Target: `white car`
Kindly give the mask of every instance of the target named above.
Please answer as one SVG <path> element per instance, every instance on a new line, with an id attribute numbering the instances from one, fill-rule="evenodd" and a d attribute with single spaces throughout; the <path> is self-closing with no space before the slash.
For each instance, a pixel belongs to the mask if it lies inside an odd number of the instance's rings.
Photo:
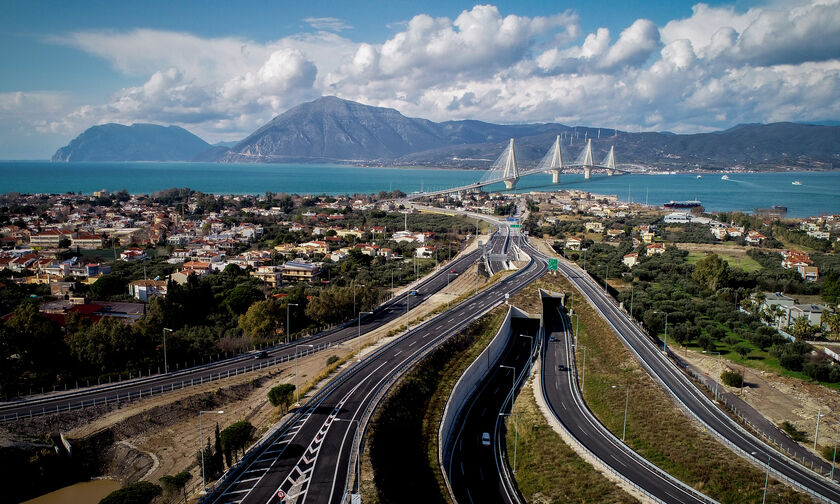
<path id="1" fill-rule="evenodd" d="M 481 437 L 481 441 L 482 445 L 486 446 L 490 446 L 491 442 L 490 440 L 490 436 L 488 432 L 484 432 Z"/>

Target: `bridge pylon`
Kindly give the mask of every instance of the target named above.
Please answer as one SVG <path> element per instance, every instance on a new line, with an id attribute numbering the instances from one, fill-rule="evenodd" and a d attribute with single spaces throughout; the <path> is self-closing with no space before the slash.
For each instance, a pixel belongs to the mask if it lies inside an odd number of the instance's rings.
<path id="1" fill-rule="evenodd" d="M 592 152 L 591 141 L 590 138 L 587 142 L 584 153 L 585 152 L 582 164 L 584 168 L 584 179 L 591 179 L 591 172 L 594 164 L 594 160 Z"/>
<path id="2" fill-rule="evenodd" d="M 614 146 L 611 146 L 609 153 L 603 164 L 603 165 L 607 167 L 607 172 L 608 176 L 613 176 L 616 172 L 615 159 L 614 150 Z"/>
<path id="3" fill-rule="evenodd" d="M 552 183 L 558 184 L 560 180 L 560 175 L 563 168 L 563 162 L 560 142 L 561 140 L 560 135 L 557 135 L 553 148 L 553 152 L 551 155 L 549 163 L 550 171 L 552 175 Z"/>
<path id="4" fill-rule="evenodd" d="M 518 181 L 519 179 L 519 171 L 516 162 L 514 147 L 514 140 L 512 137 L 510 140 L 507 156 L 504 167 L 503 176 L 505 178 L 504 183 L 507 189 L 513 189 Z"/>

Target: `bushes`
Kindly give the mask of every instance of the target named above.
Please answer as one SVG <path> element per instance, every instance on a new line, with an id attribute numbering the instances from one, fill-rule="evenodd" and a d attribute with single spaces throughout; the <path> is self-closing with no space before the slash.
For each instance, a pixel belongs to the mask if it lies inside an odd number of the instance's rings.
<path id="1" fill-rule="evenodd" d="M 736 372 L 726 370 L 721 375 L 721 380 L 725 385 L 733 387 L 741 387 L 743 384 L 743 378 L 741 374 Z"/>
<path id="2" fill-rule="evenodd" d="M 332 355 L 327 359 L 326 364 L 328 366 L 338 361 L 339 359 L 339 357 L 335 355 Z"/>
<path id="3" fill-rule="evenodd" d="M 281 384 L 271 388 L 267 394 L 269 400 L 272 405 L 276 407 L 280 405 L 284 407 L 291 403 L 293 393 L 295 392 L 295 386 L 290 384 Z M 327 364 L 330 364 L 329 359 Z"/>
<path id="4" fill-rule="evenodd" d="M 789 436 L 793 440 L 797 442 L 805 442 L 808 440 L 805 432 L 798 429 L 791 422 L 787 421 L 783 421 L 780 425 L 781 429 L 785 431 Z"/>

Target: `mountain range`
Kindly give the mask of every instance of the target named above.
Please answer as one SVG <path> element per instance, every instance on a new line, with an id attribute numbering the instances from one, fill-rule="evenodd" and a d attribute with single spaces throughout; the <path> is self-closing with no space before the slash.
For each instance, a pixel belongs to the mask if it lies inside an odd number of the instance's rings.
<path id="1" fill-rule="evenodd" d="M 171 160 L 244 163 L 257 162 L 335 162 L 369 164 L 424 165 L 450 167 L 485 168 L 501 154 L 510 138 L 516 138 L 517 160 L 524 163 L 539 161 L 558 135 L 563 135 L 563 155 L 567 162 L 575 160 L 586 139 L 592 139 L 595 156 L 599 161 L 613 145 L 618 163 L 629 163 L 671 169 L 701 168 L 710 169 L 746 166 L 757 169 L 786 167 L 807 168 L 830 168 L 840 164 L 840 127 L 793 123 L 743 124 L 724 131 L 687 135 L 664 132 L 631 133 L 610 129 L 568 126 L 554 123 L 501 125 L 472 120 L 436 122 L 424 119 L 406 117 L 395 109 L 375 107 L 333 97 L 323 97 L 295 107 L 276 117 L 238 143 L 210 145 L 182 128 L 137 124 L 130 127 L 112 124 L 92 127 L 55 153 L 54 161 L 94 161 Z"/>

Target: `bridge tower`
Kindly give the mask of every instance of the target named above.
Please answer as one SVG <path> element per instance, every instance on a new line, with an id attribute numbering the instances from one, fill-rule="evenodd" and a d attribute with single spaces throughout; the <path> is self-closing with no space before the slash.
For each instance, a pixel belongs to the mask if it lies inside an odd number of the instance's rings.
<path id="1" fill-rule="evenodd" d="M 585 179 L 591 179 L 591 173 L 594 162 L 592 151 L 591 142 L 591 138 L 587 142 L 585 149 L 585 153 L 582 164 L 584 168 Z"/>
<path id="2" fill-rule="evenodd" d="M 516 163 L 514 147 L 514 139 L 511 137 L 506 160 L 505 161 L 503 175 L 506 188 L 510 190 L 514 188 L 519 179 L 519 171 Z"/>
<path id="3" fill-rule="evenodd" d="M 557 135 L 555 143 L 553 147 L 553 152 L 549 161 L 552 175 L 552 183 L 557 184 L 560 180 L 560 175 L 563 168 L 563 163 L 561 147 L 560 143 L 561 139 L 560 135 Z"/>
<path id="4" fill-rule="evenodd" d="M 612 176 L 616 173 L 615 159 L 614 150 L 614 146 L 611 146 L 608 156 L 603 164 L 607 167 L 607 172 L 608 176 Z"/>

